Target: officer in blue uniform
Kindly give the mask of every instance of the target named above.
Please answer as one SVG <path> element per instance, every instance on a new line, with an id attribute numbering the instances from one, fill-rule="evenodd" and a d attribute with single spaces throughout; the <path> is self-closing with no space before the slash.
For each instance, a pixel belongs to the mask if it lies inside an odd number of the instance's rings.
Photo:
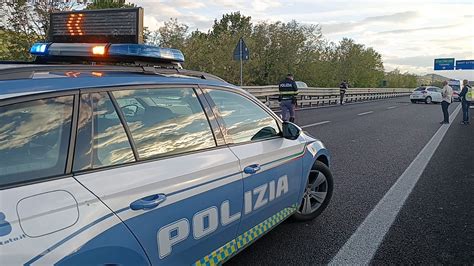
<path id="1" fill-rule="evenodd" d="M 349 88 L 349 85 L 347 81 L 345 80 L 343 80 L 340 84 L 339 86 L 340 90 L 340 105 L 343 105 L 344 97 L 348 88 Z"/>
<path id="2" fill-rule="evenodd" d="M 461 93 L 460 92 L 459 96 L 461 99 L 462 108 L 463 116 L 463 121 L 460 123 L 464 125 L 468 125 L 470 124 L 469 117 L 469 110 L 471 103 L 472 100 L 473 102 L 474 93 L 472 88 L 469 84 L 468 80 L 463 80 L 463 87 Z"/>
<path id="3" fill-rule="evenodd" d="M 296 97 L 298 93 L 298 89 L 292 74 L 288 74 L 284 80 L 279 83 L 279 102 L 280 100 L 281 113 L 283 121 L 288 121 L 293 122 L 295 121 L 295 117 Z"/>

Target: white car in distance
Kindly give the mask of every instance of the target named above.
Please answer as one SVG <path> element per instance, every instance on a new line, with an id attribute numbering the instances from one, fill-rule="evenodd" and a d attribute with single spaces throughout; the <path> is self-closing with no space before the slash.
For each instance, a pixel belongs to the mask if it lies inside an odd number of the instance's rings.
<path id="1" fill-rule="evenodd" d="M 427 104 L 434 103 L 439 103 L 442 101 L 441 88 L 433 86 L 420 86 L 414 90 L 410 96 L 411 103 L 424 102 Z"/>

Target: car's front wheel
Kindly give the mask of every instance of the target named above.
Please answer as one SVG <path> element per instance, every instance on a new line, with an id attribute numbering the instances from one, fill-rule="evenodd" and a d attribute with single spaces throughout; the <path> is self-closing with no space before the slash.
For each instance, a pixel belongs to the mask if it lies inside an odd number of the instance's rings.
<path id="1" fill-rule="evenodd" d="M 411 103 L 416 103 L 416 100 L 411 100 Z"/>
<path id="2" fill-rule="evenodd" d="M 333 190 L 333 178 L 329 168 L 323 163 L 319 161 L 316 161 L 311 170 L 308 179 L 301 204 L 297 212 L 293 216 L 293 218 L 299 221 L 306 221 L 311 220 L 315 218 L 321 214 L 328 205 L 332 196 Z"/>

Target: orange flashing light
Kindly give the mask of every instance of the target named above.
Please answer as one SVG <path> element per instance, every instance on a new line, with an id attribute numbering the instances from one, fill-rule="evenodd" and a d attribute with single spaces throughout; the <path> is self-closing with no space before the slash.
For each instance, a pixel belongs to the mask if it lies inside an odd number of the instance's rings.
<path id="1" fill-rule="evenodd" d="M 91 72 L 92 75 L 96 77 L 102 77 L 103 75 L 103 73 L 99 72 Z"/>
<path id="2" fill-rule="evenodd" d="M 92 49 L 92 51 L 93 55 L 101 55 L 99 56 L 105 55 L 105 45 L 100 45 L 98 46 L 94 46 Z"/>

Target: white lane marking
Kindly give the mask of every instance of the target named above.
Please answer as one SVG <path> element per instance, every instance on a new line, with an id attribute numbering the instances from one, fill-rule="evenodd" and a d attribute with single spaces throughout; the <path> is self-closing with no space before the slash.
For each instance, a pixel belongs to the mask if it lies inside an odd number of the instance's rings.
<path id="1" fill-rule="evenodd" d="M 302 128 L 306 128 L 310 127 L 324 124 L 329 123 L 332 121 L 323 121 L 315 123 L 302 126 L 300 127 Z"/>
<path id="2" fill-rule="evenodd" d="M 386 109 L 393 109 L 398 107 L 396 106 L 391 106 Z"/>
<path id="3" fill-rule="evenodd" d="M 397 215 L 415 186 L 434 153 L 444 137 L 450 126 L 459 112 L 460 108 L 459 105 L 451 115 L 451 123 L 442 125 L 413 161 L 365 219 L 354 233 L 334 257 L 329 264 L 332 265 L 345 265 L 349 264 L 358 265 L 368 265 L 378 249 L 388 231 L 392 225 Z"/>
<path id="4" fill-rule="evenodd" d="M 372 113 L 373 113 L 373 111 L 369 111 L 367 112 L 359 113 L 358 116 L 361 116 L 366 115 Z"/>

